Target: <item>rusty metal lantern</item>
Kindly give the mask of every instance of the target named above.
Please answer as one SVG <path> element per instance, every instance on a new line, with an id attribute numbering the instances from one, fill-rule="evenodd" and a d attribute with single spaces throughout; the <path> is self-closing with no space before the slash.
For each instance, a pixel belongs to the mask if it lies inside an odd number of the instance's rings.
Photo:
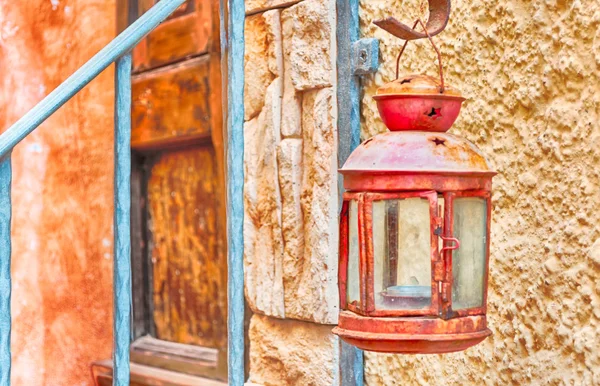
<path id="1" fill-rule="evenodd" d="M 346 191 L 340 221 L 340 250 L 339 281 L 341 312 L 338 325 L 334 330 L 343 340 L 364 350 L 392 353 L 444 353 L 460 351 L 479 343 L 491 334 L 486 321 L 486 306 L 488 281 L 492 178 L 495 174 L 481 151 L 473 144 L 465 139 L 446 133 L 457 117 L 464 99 L 458 90 L 445 85 L 441 70 L 439 79 L 419 74 L 398 79 L 379 89 L 375 97 L 382 118 L 390 131 L 368 139 L 353 152 L 341 170 Z"/>

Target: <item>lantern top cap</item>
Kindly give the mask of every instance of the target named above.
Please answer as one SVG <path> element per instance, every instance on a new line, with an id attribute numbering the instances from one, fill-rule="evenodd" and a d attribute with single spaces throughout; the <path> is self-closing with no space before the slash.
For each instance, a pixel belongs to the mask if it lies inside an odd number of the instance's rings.
<path id="1" fill-rule="evenodd" d="M 397 79 L 382 86 L 377 89 L 375 98 L 382 96 L 393 96 L 408 95 L 412 96 L 423 95 L 435 95 L 449 97 L 455 97 L 464 100 L 460 91 L 457 89 L 449 85 L 444 85 L 444 92 L 440 94 L 441 84 L 441 79 L 426 75 L 409 75 Z"/>
<path id="2" fill-rule="evenodd" d="M 405 131 L 403 132 L 389 132 L 377 135 L 362 143 L 350 156 L 340 172 L 344 174 L 360 173 L 364 174 L 381 172 L 392 173 L 419 173 L 452 174 L 491 176 L 496 174 L 493 170 L 483 154 L 474 144 L 467 140 L 451 134 L 419 131 Z"/>

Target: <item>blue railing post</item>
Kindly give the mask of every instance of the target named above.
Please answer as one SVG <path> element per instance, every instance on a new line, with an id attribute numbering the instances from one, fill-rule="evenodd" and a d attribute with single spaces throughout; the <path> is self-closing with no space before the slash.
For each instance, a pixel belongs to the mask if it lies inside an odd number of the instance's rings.
<path id="1" fill-rule="evenodd" d="M 337 8 L 337 73 L 338 87 L 337 91 L 338 105 L 338 167 L 342 167 L 351 153 L 360 143 L 360 80 L 355 74 L 352 66 L 353 60 L 353 45 L 359 38 L 359 0 L 336 0 Z M 341 341 L 341 352 L 340 369 L 342 386 L 362 386 L 364 382 L 364 356 L 362 350 Z M 342 176 L 339 175 L 338 185 L 340 194 L 339 199 L 341 205 L 344 190 Z"/>
<path id="2" fill-rule="evenodd" d="M 10 386 L 11 360 L 11 352 L 10 348 L 11 332 L 11 214 L 12 210 L 11 205 L 11 184 L 12 180 L 11 159 L 10 153 L 5 156 L 0 158 L 0 386 Z"/>
<path id="3" fill-rule="evenodd" d="M 21 118 L 0 135 L 0 386 L 9 386 L 11 361 L 10 344 L 11 319 L 10 308 L 11 287 L 10 266 L 11 242 L 10 238 L 11 208 L 11 168 L 10 153 L 15 146 L 113 62 L 117 61 L 115 81 L 116 92 L 115 107 L 115 204 L 114 279 L 114 385 L 129 386 L 129 349 L 131 333 L 131 284 L 130 195 L 131 155 L 130 145 L 131 125 L 131 56 L 127 52 L 187 0 L 161 0 L 102 49 Z M 241 352 L 241 367 L 243 380 L 243 273 L 239 287 L 241 302 L 241 343 L 235 342 L 235 352 Z M 241 22 L 241 56 L 237 55 L 236 60 L 243 66 L 243 16 Z M 243 246 L 234 247 L 236 259 Z M 243 0 L 232 0 L 240 4 L 243 13 Z M 243 168 L 237 160 L 235 167 Z M 242 261 L 240 257 L 236 263 L 240 266 Z M 240 132 L 234 142 L 239 142 Z M 239 309 L 239 299 L 234 306 Z M 235 32 L 239 36 L 239 25 Z M 241 228 L 241 221 L 235 228 Z M 239 204 L 235 212 L 239 213 Z"/>
<path id="4" fill-rule="evenodd" d="M 226 119 L 227 125 L 227 227 L 228 249 L 228 381 L 230 386 L 243 386 L 245 377 L 244 360 L 244 307 L 243 226 L 244 208 L 243 197 L 244 175 L 243 169 L 244 139 L 243 133 L 244 119 L 244 41 L 245 7 L 244 0 L 227 0 L 227 6 L 228 20 L 225 24 L 223 2 L 221 6 L 221 16 L 222 52 L 227 58 L 227 113 Z M 225 46 L 225 35 L 228 39 Z"/>
<path id="5" fill-rule="evenodd" d="M 113 386 L 128 386 L 130 377 L 129 370 L 129 355 L 131 332 L 131 249 L 130 226 L 131 200 L 130 186 L 131 174 L 131 148 L 130 144 L 131 130 L 131 71 L 132 65 L 131 54 L 127 54 L 116 61 L 115 86 L 115 133 L 114 204 L 114 317 Z"/>

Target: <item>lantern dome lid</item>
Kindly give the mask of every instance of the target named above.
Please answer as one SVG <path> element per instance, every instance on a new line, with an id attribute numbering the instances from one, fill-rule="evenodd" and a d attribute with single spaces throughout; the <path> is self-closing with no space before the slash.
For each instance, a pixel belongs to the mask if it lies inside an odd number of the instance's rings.
<path id="1" fill-rule="evenodd" d="M 467 140 L 451 134 L 419 131 L 406 131 L 402 132 L 389 132 L 377 135 L 362 143 L 358 148 L 354 150 L 341 170 L 341 174 L 365 174 L 382 172 L 391 173 L 425 173 L 442 174 L 487 175 L 492 176 L 496 174 L 493 170 L 483 154 L 474 144 Z"/>
<path id="2" fill-rule="evenodd" d="M 444 88 L 444 92 L 440 94 L 441 84 L 441 79 L 426 75 L 408 75 L 388 83 L 378 88 L 376 92 L 376 97 L 394 95 L 442 95 L 446 97 L 455 97 L 464 100 L 460 91 L 452 86 L 446 84 Z"/>

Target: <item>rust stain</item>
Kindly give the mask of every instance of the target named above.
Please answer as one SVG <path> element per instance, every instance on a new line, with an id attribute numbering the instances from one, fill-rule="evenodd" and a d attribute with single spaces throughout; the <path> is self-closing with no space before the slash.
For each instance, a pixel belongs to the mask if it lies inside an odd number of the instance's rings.
<path id="1" fill-rule="evenodd" d="M 468 142 L 460 141 L 447 141 L 437 137 L 429 140 L 434 143 L 436 148 L 431 151 L 443 157 L 449 161 L 464 165 L 465 167 L 477 170 L 483 170 L 488 169 L 487 162 L 483 156 L 473 151 Z M 443 140 L 445 146 L 437 146 L 438 142 Z"/>

